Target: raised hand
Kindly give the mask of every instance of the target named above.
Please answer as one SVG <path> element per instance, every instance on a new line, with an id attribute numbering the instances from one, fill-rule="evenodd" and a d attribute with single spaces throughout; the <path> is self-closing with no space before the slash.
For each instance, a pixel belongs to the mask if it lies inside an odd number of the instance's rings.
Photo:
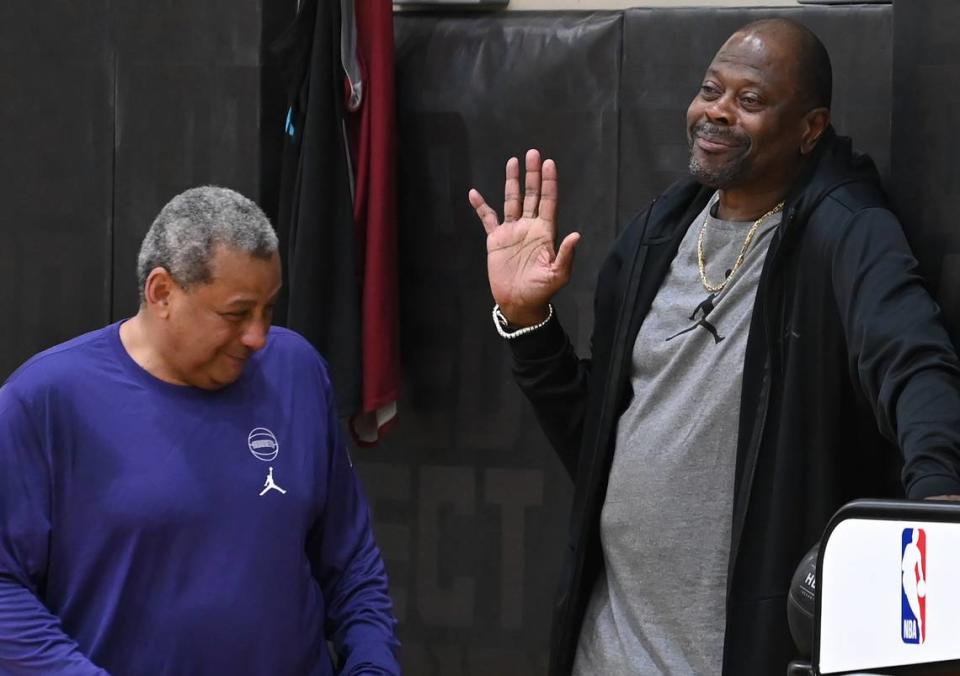
<path id="1" fill-rule="evenodd" d="M 488 276 L 493 297 L 510 323 L 516 326 L 531 326 L 547 318 L 547 306 L 552 296 L 570 280 L 575 247 L 580 237 L 578 233 L 568 234 L 555 251 L 558 186 L 556 165 L 550 158 L 542 163 L 538 150 L 528 150 L 525 159 L 524 193 L 520 192 L 519 161 L 514 157 L 507 161 L 504 194 L 504 220 L 500 224 L 496 213 L 476 189 L 469 190 L 469 200 L 487 232 Z"/>

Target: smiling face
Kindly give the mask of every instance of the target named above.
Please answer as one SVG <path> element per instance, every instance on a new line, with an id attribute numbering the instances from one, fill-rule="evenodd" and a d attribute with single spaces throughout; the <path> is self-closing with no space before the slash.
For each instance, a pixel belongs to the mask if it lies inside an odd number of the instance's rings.
<path id="1" fill-rule="evenodd" d="M 802 161 L 801 147 L 810 130 L 804 103 L 807 99 L 801 94 L 795 41 L 783 33 L 747 29 L 732 36 L 720 50 L 708 68 L 698 92 L 687 110 L 688 143 L 690 148 L 689 168 L 692 175 L 703 184 L 718 189 L 744 188 L 766 190 L 788 187 Z"/>
<path id="2" fill-rule="evenodd" d="M 185 289 L 170 279 L 164 305 L 164 362 L 174 382 L 210 390 L 218 389 L 237 380 L 242 374 L 245 363 L 251 355 L 265 345 L 281 283 L 280 257 L 274 252 L 267 260 L 224 246 L 218 246 L 210 262 L 211 280 Z M 165 271 L 154 271 L 161 276 Z"/>

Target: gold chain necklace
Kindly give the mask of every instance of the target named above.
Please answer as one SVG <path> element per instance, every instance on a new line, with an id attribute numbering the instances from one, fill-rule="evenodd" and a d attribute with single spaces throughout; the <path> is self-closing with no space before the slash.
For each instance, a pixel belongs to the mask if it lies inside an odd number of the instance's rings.
<path id="1" fill-rule="evenodd" d="M 729 274 L 720 284 L 711 284 L 706 277 L 703 243 L 706 227 L 712 205 L 708 206 L 699 234 L 697 249 L 700 280 L 707 291 L 714 293 L 722 291 L 726 285 L 734 276 L 742 264 L 746 253 L 760 225 L 769 217 L 781 212 L 785 203 L 780 202 L 754 222 L 747 234 L 734 265 Z"/>

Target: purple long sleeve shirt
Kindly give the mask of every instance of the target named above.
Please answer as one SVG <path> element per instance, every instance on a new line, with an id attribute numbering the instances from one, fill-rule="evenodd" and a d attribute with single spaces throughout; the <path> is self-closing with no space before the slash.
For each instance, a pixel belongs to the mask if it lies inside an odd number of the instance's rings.
<path id="1" fill-rule="evenodd" d="M 116 323 L 41 353 L 22 366 L 0 390 L 0 674 L 138 674 L 325 675 L 335 673 L 328 640 L 338 654 L 343 674 L 397 674 L 395 626 L 382 559 L 371 535 L 369 512 L 340 433 L 325 362 L 294 332 L 272 328 L 266 347 L 251 357 L 240 380 L 216 392 L 165 383 L 145 372 L 126 354 Z"/>

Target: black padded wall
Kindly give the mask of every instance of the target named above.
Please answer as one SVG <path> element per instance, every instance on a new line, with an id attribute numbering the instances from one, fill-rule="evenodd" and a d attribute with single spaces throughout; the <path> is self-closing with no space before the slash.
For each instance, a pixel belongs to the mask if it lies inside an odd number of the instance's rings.
<path id="1" fill-rule="evenodd" d="M 490 322 L 491 298 L 485 274 L 485 235 L 465 197 L 474 185 L 500 209 L 505 158 L 537 146 L 557 161 L 564 185 L 584 188 L 559 206 L 566 229 L 581 228 L 588 234 L 579 255 L 587 262 L 598 259 L 615 231 L 616 105 L 621 29 L 620 14 L 431 17 L 403 16 L 396 23 L 400 183 L 401 328 L 405 378 L 398 424 L 379 449 L 360 451 L 363 476 L 374 507 L 377 534 L 388 564 L 399 617 L 405 669 L 412 674 L 524 676 L 544 672 L 550 611 L 566 524 L 570 485 L 510 378 L 508 357 Z M 558 302 L 558 310 L 572 331 L 590 326 L 590 275 L 582 275 Z"/>
<path id="2" fill-rule="evenodd" d="M 0 377 L 4 377 L 36 351 L 136 311 L 135 257 L 142 237 L 159 208 L 175 193 L 202 182 L 232 187 L 252 197 L 259 198 L 261 33 L 264 15 L 280 11 L 273 5 L 268 13 L 257 0 L 172 0 L 143 4 L 106 0 L 7 0 L 0 4 L 0 88 L 0 146 L 3 158 L 3 244 L 0 248 L 0 307 L 11 328 L 0 334 Z"/>
<path id="3" fill-rule="evenodd" d="M 114 2 L 116 30 L 116 149 L 113 317 L 119 318 L 133 314 L 138 306 L 135 261 L 140 242 L 160 208 L 176 193 L 199 184 L 223 185 L 257 200 L 259 187 L 260 77 L 261 9 L 255 0 L 168 0 L 154 3 Z"/>
<path id="4" fill-rule="evenodd" d="M 106 323 L 110 318 L 111 236 L 114 94 L 109 0 L 95 0 L 79 3 L 66 0 L 4 0 L 0 5 L 0 189 L 0 235 L 0 314 L 5 318 L 0 337 L 0 381 L 10 374 L 20 363 L 36 351 Z"/>
<path id="5" fill-rule="evenodd" d="M 954 344 L 960 346 L 960 227 L 957 216 L 957 206 L 960 201 L 960 172 L 957 167 L 957 130 L 960 126 L 960 92 L 955 84 L 960 81 L 960 40 L 956 30 L 960 22 L 960 4 L 954 0 L 930 0 L 920 3 L 907 0 L 894 4 L 894 89 L 898 94 L 893 101 L 893 192 L 910 241 L 928 281 L 939 302 Z"/>

